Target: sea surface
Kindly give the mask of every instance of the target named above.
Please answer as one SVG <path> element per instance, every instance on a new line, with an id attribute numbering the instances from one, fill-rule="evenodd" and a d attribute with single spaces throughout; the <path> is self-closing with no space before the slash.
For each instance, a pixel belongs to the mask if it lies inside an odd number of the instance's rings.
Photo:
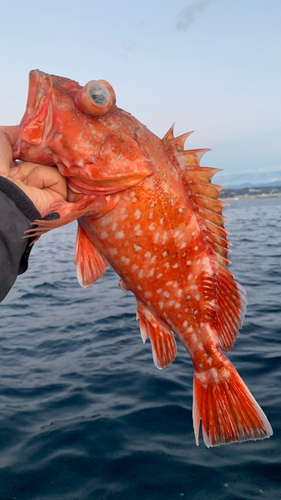
<path id="1" fill-rule="evenodd" d="M 1 305 L 0 356 L 0 500 L 185 500 L 220 500 L 281 499 L 281 199 L 233 201 L 224 211 L 232 245 L 231 271 L 248 292 L 248 306 L 243 329 L 229 357 L 269 418 L 275 433 L 270 439 L 206 449 L 201 437 L 199 448 L 195 444 L 192 423 L 192 396 L 193 368 L 188 355 L 180 344 L 176 361 L 164 370 L 158 371 L 153 364 L 150 343 L 142 344 L 136 314 L 135 297 L 119 289 L 117 275 L 111 270 L 91 288 L 84 290 L 77 283 L 73 257 L 76 229 L 76 223 L 50 233 L 41 238 L 31 253 L 29 269 L 17 282 Z"/>

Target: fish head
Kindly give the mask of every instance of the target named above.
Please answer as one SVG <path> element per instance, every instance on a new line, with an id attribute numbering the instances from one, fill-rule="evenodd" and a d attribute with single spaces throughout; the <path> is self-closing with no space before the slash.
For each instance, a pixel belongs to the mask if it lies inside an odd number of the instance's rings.
<path id="1" fill-rule="evenodd" d="M 19 127 L 19 138 L 14 149 L 14 156 L 24 161 L 33 161 L 50 165 L 57 165 L 61 173 L 69 179 L 69 186 L 75 191 L 87 194 L 99 193 L 108 194 L 127 189 L 137 184 L 153 173 L 149 164 L 150 160 L 137 137 L 136 130 L 138 122 L 128 113 L 117 107 L 115 93 L 111 85 L 103 80 L 92 80 L 83 87 L 77 82 L 67 78 L 47 74 L 38 70 L 32 70 L 29 76 L 29 89 L 26 110 Z"/>

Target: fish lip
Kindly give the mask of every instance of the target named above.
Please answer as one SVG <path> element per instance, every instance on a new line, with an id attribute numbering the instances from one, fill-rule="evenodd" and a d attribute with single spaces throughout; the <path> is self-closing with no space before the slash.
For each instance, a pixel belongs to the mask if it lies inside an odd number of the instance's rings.
<path id="1" fill-rule="evenodd" d="M 28 143 L 37 145 L 41 143 L 45 140 L 52 126 L 52 108 L 51 104 L 52 90 L 52 81 L 49 75 L 36 69 L 31 71 L 29 74 L 29 83 L 26 109 L 19 128 L 19 145 L 22 139 Z"/>
<path id="2" fill-rule="evenodd" d="M 26 111 L 32 110 L 38 106 L 38 92 L 41 87 L 44 78 L 48 76 L 47 74 L 37 69 L 30 71 L 29 76 L 29 83 L 27 101 L 26 107 Z"/>
<path id="3" fill-rule="evenodd" d="M 79 179 L 72 180 L 74 179 L 70 177 L 68 179 L 68 186 L 73 192 L 81 194 L 90 195 L 101 195 L 106 196 L 115 194 L 130 188 L 123 188 L 119 186 L 109 187 L 104 187 L 102 188 L 98 186 L 92 186 L 91 190 L 84 186 L 79 183 Z"/>

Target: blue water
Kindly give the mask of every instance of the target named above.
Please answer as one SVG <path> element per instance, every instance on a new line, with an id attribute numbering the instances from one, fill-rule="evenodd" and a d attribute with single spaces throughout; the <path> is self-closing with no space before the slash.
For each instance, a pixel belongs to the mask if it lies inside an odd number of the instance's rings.
<path id="1" fill-rule="evenodd" d="M 195 446 L 192 424 L 192 391 L 193 369 L 188 355 L 179 344 L 176 362 L 161 372 L 153 366 L 150 343 L 143 346 L 135 317 L 136 305 L 132 294 L 122 292 L 117 285 L 118 278 L 111 269 L 94 287 L 84 290 L 77 284 L 73 256 L 76 228 L 75 224 L 50 233 L 41 238 L 32 251 L 28 272 L 20 278 L 1 306 L 0 363 L 0 500 L 132 500 L 175 500 L 179 499 L 204 500 L 281 499 L 281 210 L 281 199 L 263 199 L 250 201 L 234 201 L 224 212 L 229 219 L 227 226 L 233 246 L 231 270 L 248 292 L 248 308 L 242 332 L 229 356 L 267 415 L 274 430 L 273 437 L 265 440 L 206 449 L 201 439 L 199 448 Z"/>

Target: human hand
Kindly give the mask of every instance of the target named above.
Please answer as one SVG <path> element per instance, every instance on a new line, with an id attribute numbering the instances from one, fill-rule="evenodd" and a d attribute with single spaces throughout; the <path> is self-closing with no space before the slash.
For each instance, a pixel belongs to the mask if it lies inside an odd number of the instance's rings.
<path id="1" fill-rule="evenodd" d="M 13 127 L 0 127 L 0 176 L 5 177 L 17 185 L 31 200 L 41 214 L 47 211 L 51 204 L 55 201 L 61 201 L 66 200 L 67 194 L 67 190 L 66 179 L 58 172 L 57 168 L 43 165 L 26 162 L 16 164 L 13 158 L 12 146 L 16 142 L 18 135 L 18 126 Z"/>

